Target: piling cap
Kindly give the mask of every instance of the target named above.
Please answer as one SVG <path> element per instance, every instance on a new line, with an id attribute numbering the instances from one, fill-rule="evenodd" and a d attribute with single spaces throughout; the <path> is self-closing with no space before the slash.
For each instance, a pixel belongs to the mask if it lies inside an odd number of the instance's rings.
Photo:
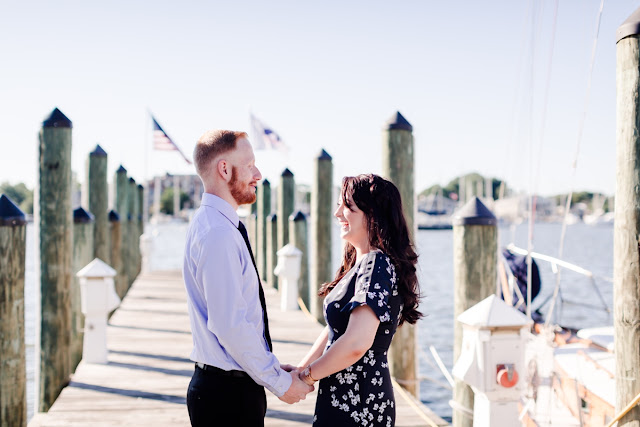
<path id="1" fill-rule="evenodd" d="M 277 214 L 275 213 L 272 214 L 268 216 L 268 221 L 273 222 L 277 221 Z"/>
<path id="2" fill-rule="evenodd" d="M 296 222 L 300 221 L 304 221 L 306 220 L 306 216 L 300 211 L 297 211 L 297 213 L 293 214 L 290 215 L 289 220 L 292 221 Z"/>
<path id="3" fill-rule="evenodd" d="M 115 277 L 117 273 L 114 269 L 98 258 L 96 258 L 86 266 L 76 273 L 76 277 L 93 278 Z"/>
<path id="4" fill-rule="evenodd" d="M 114 210 L 110 210 L 108 214 L 108 220 L 111 222 L 118 222 L 120 221 L 120 217 L 118 213 Z"/>
<path id="5" fill-rule="evenodd" d="M 134 178 L 130 177 L 129 180 L 129 182 L 135 184 L 136 182 Z"/>
<path id="6" fill-rule="evenodd" d="M 402 115 L 398 110 L 387 122 L 386 125 L 386 130 L 405 130 L 411 132 L 413 130 L 412 126 Z"/>
<path id="7" fill-rule="evenodd" d="M 120 166 L 116 172 L 117 173 L 125 173 L 126 175 L 127 171 L 121 164 Z"/>
<path id="8" fill-rule="evenodd" d="M 81 207 L 77 207 L 73 212 L 73 219 L 75 224 L 82 223 L 89 223 L 94 221 L 95 220 L 94 215 L 87 211 L 83 208 Z"/>
<path id="9" fill-rule="evenodd" d="M 332 157 L 323 149 L 322 148 L 317 158 L 319 160 L 332 160 Z"/>
<path id="10" fill-rule="evenodd" d="M 0 226 L 18 226 L 26 224 L 25 216 L 23 212 L 12 202 L 10 198 L 3 194 L 0 197 Z"/>
<path id="11" fill-rule="evenodd" d="M 270 181 L 269 183 L 268 179 L 265 178 L 262 183 L 263 186 L 266 187 L 270 187 Z"/>
<path id="12" fill-rule="evenodd" d="M 137 187 L 139 191 L 142 190 L 144 190 L 144 188 L 142 184 L 138 184 Z"/>
<path id="13" fill-rule="evenodd" d="M 454 226 L 465 225 L 496 225 L 497 223 L 496 217 L 491 212 L 482 202 L 478 197 L 474 197 L 466 203 L 459 211 L 454 214 L 452 222 Z"/>
<path id="14" fill-rule="evenodd" d="M 457 319 L 462 324 L 482 329 L 487 328 L 510 327 L 521 327 L 529 325 L 531 322 L 525 315 L 493 294 L 459 315 Z"/>
<path id="15" fill-rule="evenodd" d="M 102 148 L 99 144 L 97 144 L 95 149 L 90 153 L 90 156 L 95 157 L 107 157 L 107 154 Z"/>
<path id="16" fill-rule="evenodd" d="M 56 107 L 52 112 L 48 118 L 43 121 L 43 127 L 46 128 L 54 127 L 55 128 L 72 128 L 72 122 Z"/>
<path id="17" fill-rule="evenodd" d="M 638 8 L 617 28 L 616 33 L 616 43 L 622 39 L 629 36 L 634 35 L 640 34 L 640 8 Z"/>
<path id="18" fill-rule="evenodd" d="M 293 177 L 293 173 L 287 168 L 285 168 L 281 175 L 283 177 Z"/>

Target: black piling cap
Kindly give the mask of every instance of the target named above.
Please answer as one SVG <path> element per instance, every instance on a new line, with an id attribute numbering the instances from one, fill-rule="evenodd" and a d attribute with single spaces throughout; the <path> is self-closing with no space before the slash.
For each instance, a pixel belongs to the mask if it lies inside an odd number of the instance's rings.
<path id="1" fill-rule="evenodd" d="M 321 149 L 321 151 L 318 156 L 317 159 L 320 160 L 332 160 L 332 157 L 323 149 Z"/>
<path id="2" fill-rule="evenodd" d="M 275 213 L 272 214 L 267 217 L 268 221 L 272 222 L 276 222 L 277 220 L 277 214 Z"/>
<path id="3" fill-rule="evenodd" d="M 93 222 L 95 218 L 94 218 L 93 214 L 92 214 L 81 207 L 77 207 L 73 212 L 73 219 L 75 224 L 84 223 L 88 223 Z"/>
<path id="4" fill-rule="evenodd" d="M 0 197 L 0 226 L 18 226 L 26 224 L 25 214 L 16 206 L 10 198 L 3 194 Z"/>
<path id="5" fill-rule="evenodd" d="M 478 197 L 473 197 L 457 212 L 454 214 L 452 222 L 454 226 L 465 225 L 496 225 L 497 223 L 496 217 L 491 212 L 482 202 Z"/>
<path id="6" fill-rule="evenodd" d="M 55 108 L 48 118 L 43 121 L 43 127 L 46 128 L 54 127 L 55 128 L 72 128 L 72 122 L 57 108 Z"/>
<path id="7" fill-rule="evenodd" d="M 634 35 L 640 34 L 640 8 L 638 8 L 617 28 L 616 33 L 616 43 L 622 39 L 629 36 Z"/>
<path id="8" fill-rule="evenodd" d="M 386 123 L 388 130 L 405 130 L 411 132 L 413 130 L 412 126 L 402 115 L 398 110 Z"/>
<path id="9" fill-rule="evenodd" d="M 108 218 L 109 222 L 118 222 L 120 221 L 120 217 L 118 213 L 114 210 L 110 210 L 108 214 Z"/>
<path id="10" fill-rule="evenodd" d="M 95 157 L 107 157 L 107 153 L 103 150 L 101 146 L 98 144 L 94 150 L 90 153 L 90 156 Z"/>
<path id="11" fill-rule="evenodd" d="M 135 184 L 136 182 L 134 178 L 130 177 L 129 180 L 129 182 Z"/>
<path id="12" fill-rule="evenodd" d="M 126 175 L 127 171 L 121 164 L 120 166 L 116 172 L 117 173 L 125 173 Z"/>
<path id="13" fill-rule="evenodd" d="M 265 178 L 262 183 L 263 186 L 266 187 L 270 187 L 270 181 L 269 183 L 268 179 Z"/>
<path id="14" fill-rule="evenodd" d="M 137 184 L 138 190 L 143 190 L 144 188 L 142 184 L 138 184 L 138 186 Z"/>
<path id="15" fill-rule="evenodd" d="M 293 173 L 287 168 L 285 168 L 281 175 L 283 177 L 293 177 Z"/>
<path id="16" fill-rule="evenodd" d="M 297 211 L 297 213 L 291 215 L 289 218 L 290 221 L 298 222 L 299 221 L 306 221 L 306 217 L 301 211 Z"/>

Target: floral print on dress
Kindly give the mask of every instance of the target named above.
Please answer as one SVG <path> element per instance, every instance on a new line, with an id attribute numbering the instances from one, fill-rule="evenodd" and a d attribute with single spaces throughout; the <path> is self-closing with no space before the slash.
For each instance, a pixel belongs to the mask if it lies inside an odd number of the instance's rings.
<path id="1" fill-rule="evenodd" d="M 401 305 L 397 287 L 397 279 L 395 269 L 389 257 L 380 251 L 375 251 L 368 254 L 350 270 L 325 299 L 324 306 L 325 319 L 329 327 L 329 334 L 326 350 L 345 333 L 351 312 L 354 308 L 364 305 L 369 306 L 377 316 L 380 322 L 373 345 L 357 362 L 343 370 L 320 380 L 318 387 L 318 395 L 313 425 L 317 427 L 356 426 L 368 427 L 393 426 L 395 422 L 395 403 L 387 356 L 392 337 L 396 330 L 401 311 Z"/>

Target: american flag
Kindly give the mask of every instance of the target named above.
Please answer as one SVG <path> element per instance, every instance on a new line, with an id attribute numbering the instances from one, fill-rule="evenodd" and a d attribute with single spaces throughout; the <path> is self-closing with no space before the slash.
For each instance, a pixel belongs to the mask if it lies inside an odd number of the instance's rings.
<path id="1" fill-rule="evenodd" d="M 254 150 L 273 149 L 287 151 L 288 148 L 277 133 L 263 122 L 258 119 L 252 114 L 250 114 L 250 118 L 254 141 L 253 140 Z"/>
<path id="2" fill-rule="evenodd" d="M 188 164 L 193 164 L 182 152 L 179 148 L 161 127 L 153 116 L 151 117 L 153 124 L 153 145 L 155 150 L 166 151 L 177 151 L 181 154 L 184 159 Z"/>

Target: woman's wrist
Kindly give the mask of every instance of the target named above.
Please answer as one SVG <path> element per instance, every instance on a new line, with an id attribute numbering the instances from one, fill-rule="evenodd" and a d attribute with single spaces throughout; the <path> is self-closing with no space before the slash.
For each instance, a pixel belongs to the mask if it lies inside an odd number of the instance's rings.
<path id="1" fill-rule="evenodd" d="M 308 385 L 313 386 L 316 381 L 317 383 L 317 380 L 313 378 L 313 377 L 311 373 L 311 365 L 308 365 L 306 368 L 299 373 L 299 378 Z"/>

